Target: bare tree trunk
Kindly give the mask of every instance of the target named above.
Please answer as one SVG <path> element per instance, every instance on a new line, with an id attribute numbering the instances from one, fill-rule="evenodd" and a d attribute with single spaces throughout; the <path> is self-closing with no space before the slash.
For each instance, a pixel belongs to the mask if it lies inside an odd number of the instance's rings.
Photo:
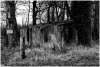
<path id="1" fill-rule="evenodd" d="M 47 12 L 47 23 L 51 22 L 50 21 L 50 7 L 48 7 Z"/>
<path id="2" fill-rule="evenodd" d="M 29 22 L 29 18 L 30 14 L 29 16 L 30 10 L 30 0 L 29 2 L 29 8 L 28 17 L 28 21 L 27 26 Z"/>
<path id="3" fill-rule="evenodd" d="M 95 14 L 93 18 L 94 19 L 93 26 L 92 35 L 92 39 L 96 41 L 97 40 L 99 40 L 99 1 L 94 2 L 95 4 L 94 3 L 95 7 L 94 5 L 95 9 L 94 10 Z"/>
<path id="4" fill-rule="evenodd" d="M 36 14 L 37 16 L 36 9 L 36 1 L 33 1 L 33 25 L 36 25 Z"/>
<path id="5" fill-rule="evenodd" d="M 57 21 L 59 21 L 58 13 L 57 8 L 57 4 L 55 2 L 56 9 L 56 13 Z"/>
<path id="6" fill-rule="evenodd" d="M 12 29 L 13 31 L 12 35 L 8 35 L 8 40 L 12 40 L 10 41 L 13 43 L 10 43 L 10 45 L 14 43 L 16 42 L 17 43 L 19 39 L 19 32 L 17 28 L 17 24 L 15 14 L 15 9 L 16 11 L 15 7 L 16 9 L 16 5 L 14 1 L 6 1 L 5 4 L 6 2 L 7 15 L 7 29 Z M 17 34 L 17 35 L 16 36 L 16 34 Z M 9 38 L 10 36 L 10 39 Z M 14 45 L 13 44 L 13 46 L 14 46 Z"/>
<path id="7" fill-rule="evenodd" d="M 55 9 L 53 4 L 52 8 L 51 19 L 51 21 L 54 21 L 55 20 L 54 15 L 54 9 Z"/>
<path id="8" fill-rule="evenodd" d="M 61 21 L 62 20 L 64 20 L 65 13 L 65 9 L 64 11 L 65 7 L 65 2 L 62 2 L 62 6 L 64 9 L 62 9 Z"/>
<path id="9" fill-rule="evenodd" d="M 36 9 L 36 1 L 33 1 L 33 26 L 37 25 L 36 24 L 36 18 L 37 14 Z M 33 33 L 34 28 L 36 27 L 33 27 L 31 31 Z M 32 42 L 34 39 L 33 38 L 33 34 L 32 35 Z M 33 42 L 32 43 L 33 45 Z"/>

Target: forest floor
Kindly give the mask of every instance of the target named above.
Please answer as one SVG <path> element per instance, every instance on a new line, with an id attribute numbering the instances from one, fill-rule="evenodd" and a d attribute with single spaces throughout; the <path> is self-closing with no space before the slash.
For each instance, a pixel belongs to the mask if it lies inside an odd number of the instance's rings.
<path id="1" fill-rule="evenodd" d="M 63 53 L 59 51 L 60 52 L 51 52 L 51 50 L 47 50 L 42 48 L 38 48 L 30 49 L 29 48 L 25 50 L 26 58 L 22 60 L 21 61 L 20 56 L 19 47 L 14 48 L 10 49 L 5 48 L 2 50 L 1 51 L 1 64 L 4 66 L 99 66 L 99 47 L 100 45 L 94 45 L 90 47 L 86 47 L 79 45 L 81 46 L 77 46 L 73 44 L 69 46 L 66 46 L 65 50 L 67 51 Z"/>

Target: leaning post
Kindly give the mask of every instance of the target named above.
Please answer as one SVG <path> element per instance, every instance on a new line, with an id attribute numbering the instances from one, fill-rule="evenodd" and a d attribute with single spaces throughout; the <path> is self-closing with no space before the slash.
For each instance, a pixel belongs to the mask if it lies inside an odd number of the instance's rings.
<path id="1" fill-rule="evenodd" d="M 20 56 L 22 60 L 25 58 L 25 40 L 24 29 L 21 29 L 20 34 Z"/>

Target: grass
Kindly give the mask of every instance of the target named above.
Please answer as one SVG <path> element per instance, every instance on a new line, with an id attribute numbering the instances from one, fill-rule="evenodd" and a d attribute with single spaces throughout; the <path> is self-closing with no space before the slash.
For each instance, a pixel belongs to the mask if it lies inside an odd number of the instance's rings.
<path id="1" fill-rule="evenodd" d="M 62 53 L 63 52 L 57 52 L 53 53 L 52 50 L 45 49 L 41 47 L 42 48 L 27 49 L 26 49 L 25 53 L 26 51 L 26 58 L 22 60 L 20 58 L 20 53 L 18 47 L 11 50 L 7 50 L 7 49 L 1 51 L 1 57 L 2 57 L 1 59 L 2 65 L 11 66 L 99 66 L 99 45 L 96 44 L 91 46 L 92 47 L 86 47 L 79 45 L 81 46 L 77 46 L 74 44 L 69 45 L 71 46 L 66 46 L 65 49 L 66 52 Z"/>

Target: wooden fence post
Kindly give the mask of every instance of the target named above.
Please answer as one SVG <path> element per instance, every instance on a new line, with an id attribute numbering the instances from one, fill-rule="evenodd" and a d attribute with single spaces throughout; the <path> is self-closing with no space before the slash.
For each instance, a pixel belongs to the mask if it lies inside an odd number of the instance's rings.
<path id="1" fill-rule="evenodd" d="M 26 57 L 25 54 L 25 37 L 23 36 L 24 37 L 20 37 L 20 55 L 21 59 L 24 59 Z"/>

